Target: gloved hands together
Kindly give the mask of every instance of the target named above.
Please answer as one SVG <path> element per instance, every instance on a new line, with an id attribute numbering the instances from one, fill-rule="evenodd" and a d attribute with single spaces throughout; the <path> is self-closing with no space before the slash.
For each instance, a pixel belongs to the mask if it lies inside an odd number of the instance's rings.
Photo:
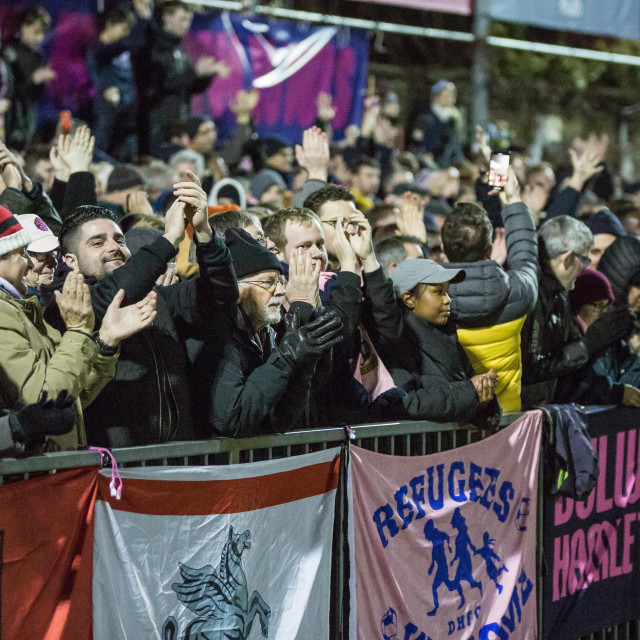
<path id="1" fill-rule="evenodd" d="M 10 414 L 10 423 L 14 438 L 26 444 L 43 439 L 46 435 L 61 435 L 69 432 L 73 427 L 75 420 L 73 406 L 75 399 L 65 390 L 60 392 L 55 400 L 49 399 L 45 390 L 38 402 L 26 406 Z"/>
<path id="2" fill-rule="evenodd" d="M 313 364 L 326 352 L 343 340 L 342 332 L 343 324 L 337 314 L 332 310 L 321 307 L 316 311 L 315 318 L 302 327 L 298 310 L 288 314 L 285 320 L 286 331 L 277 347 L 280 353 L 298 366 Z"/>
<path id="3" fill-rule="evenodd" d="M 636 318 L 635 314 L 629 307 L 625 306 L 617 306 L 600 316 L 587 330 L 583 338 L 584 343 L 590 356 L 594 355 L 610 345 L 630 336 Z"/>

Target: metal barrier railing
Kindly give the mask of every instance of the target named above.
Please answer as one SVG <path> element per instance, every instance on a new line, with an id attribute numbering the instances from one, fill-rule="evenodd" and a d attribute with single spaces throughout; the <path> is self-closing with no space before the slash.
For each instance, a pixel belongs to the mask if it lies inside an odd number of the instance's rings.
<path id="1" fill-rule="evenodd" d="M 237 464 L 299 455 L 344 444 L 349 436 L 342 427 L 335 427 L 260 436 L 242 439 L 214 438 L 210 440 L 182 442 L 117 449 L 112 452 L 119 465 L 125 467 L 168 465 L 175 466 Z M 468 424 L 419 421 L 402 421 L 354 426 L 351 442 L 357 446 L 381 453 L 404 456 L 430 454 L 469 444 L 490 435 Z M 101 463 L 101 454 L 91 451 L 51 453 L 21 459 L 5 458 L 0 460 L 0 485 L 34 476 L 82 466 L 94 466 Z M 348 581 L 348 567 L 343 553 L 335 553 L 332 574 L 332 615 L 331 626 L 335 633 L 331 640 L 345 640 L 348 636 L 348 597 L 343 587 Z M 585 636 L 582 640 L 640 640 L 640 620 L 629 622 Z M 340 483 L 336 498 L 336 522 L 334 545 L 336 549 L 346 549 L 346 483 Z M 542 599 L 541 556 L 538 560 L 538 581 L 539 629 L 541 629 Z M 521 413 L 503 414 L 501 426 L 511 424 Z M 539 509 L 538 534 L 540 542 L 538 549 L 542 549 L 542 509 Z"/>

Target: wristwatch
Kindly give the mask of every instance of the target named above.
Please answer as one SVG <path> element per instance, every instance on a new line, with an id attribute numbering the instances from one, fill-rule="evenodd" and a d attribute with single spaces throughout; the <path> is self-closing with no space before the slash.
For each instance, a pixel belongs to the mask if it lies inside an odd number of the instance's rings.
<path id="1" fill-rule="evenodd" d="M 107 357 L 111 357 L 118 354 L 120 350 L 120 345 L 115 346 L 110 346 L 100 339 L 98 331 L 93 333 L 92 338 L 97 345 L 98 346 L 100 355 Z"/>

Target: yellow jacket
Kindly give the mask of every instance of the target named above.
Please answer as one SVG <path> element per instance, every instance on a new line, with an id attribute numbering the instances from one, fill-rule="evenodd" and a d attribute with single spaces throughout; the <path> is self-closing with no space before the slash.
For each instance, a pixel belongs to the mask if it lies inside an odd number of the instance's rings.
<path id="1" fill-rule="evenodd" d="M 515 320 L 490 327 L 471 329 L 457 329 L 458 340 L 465 350 L 474 369 L 477 374 L 485 373 L 492 369 L 498 374 L 496 393 L 501 407 L 504 412 L 516 412 L 521 410 L 521 386 L 522 370 L 521 341 L 520 334 L 527 316 L 523 316 Z"/>

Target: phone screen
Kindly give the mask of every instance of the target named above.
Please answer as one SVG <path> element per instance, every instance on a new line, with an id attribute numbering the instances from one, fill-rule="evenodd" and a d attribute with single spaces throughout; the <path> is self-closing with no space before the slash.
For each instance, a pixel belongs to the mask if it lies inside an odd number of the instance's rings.
<path id="1" fill-rule="evenodd" d="M 502 190 L 506 183 L 508 178 L 508 172 L 510 157 L 508 154 L 502 153 L 495 153 L 491 155 L 490 163 L 488 184 L 496 190 Z"/>

